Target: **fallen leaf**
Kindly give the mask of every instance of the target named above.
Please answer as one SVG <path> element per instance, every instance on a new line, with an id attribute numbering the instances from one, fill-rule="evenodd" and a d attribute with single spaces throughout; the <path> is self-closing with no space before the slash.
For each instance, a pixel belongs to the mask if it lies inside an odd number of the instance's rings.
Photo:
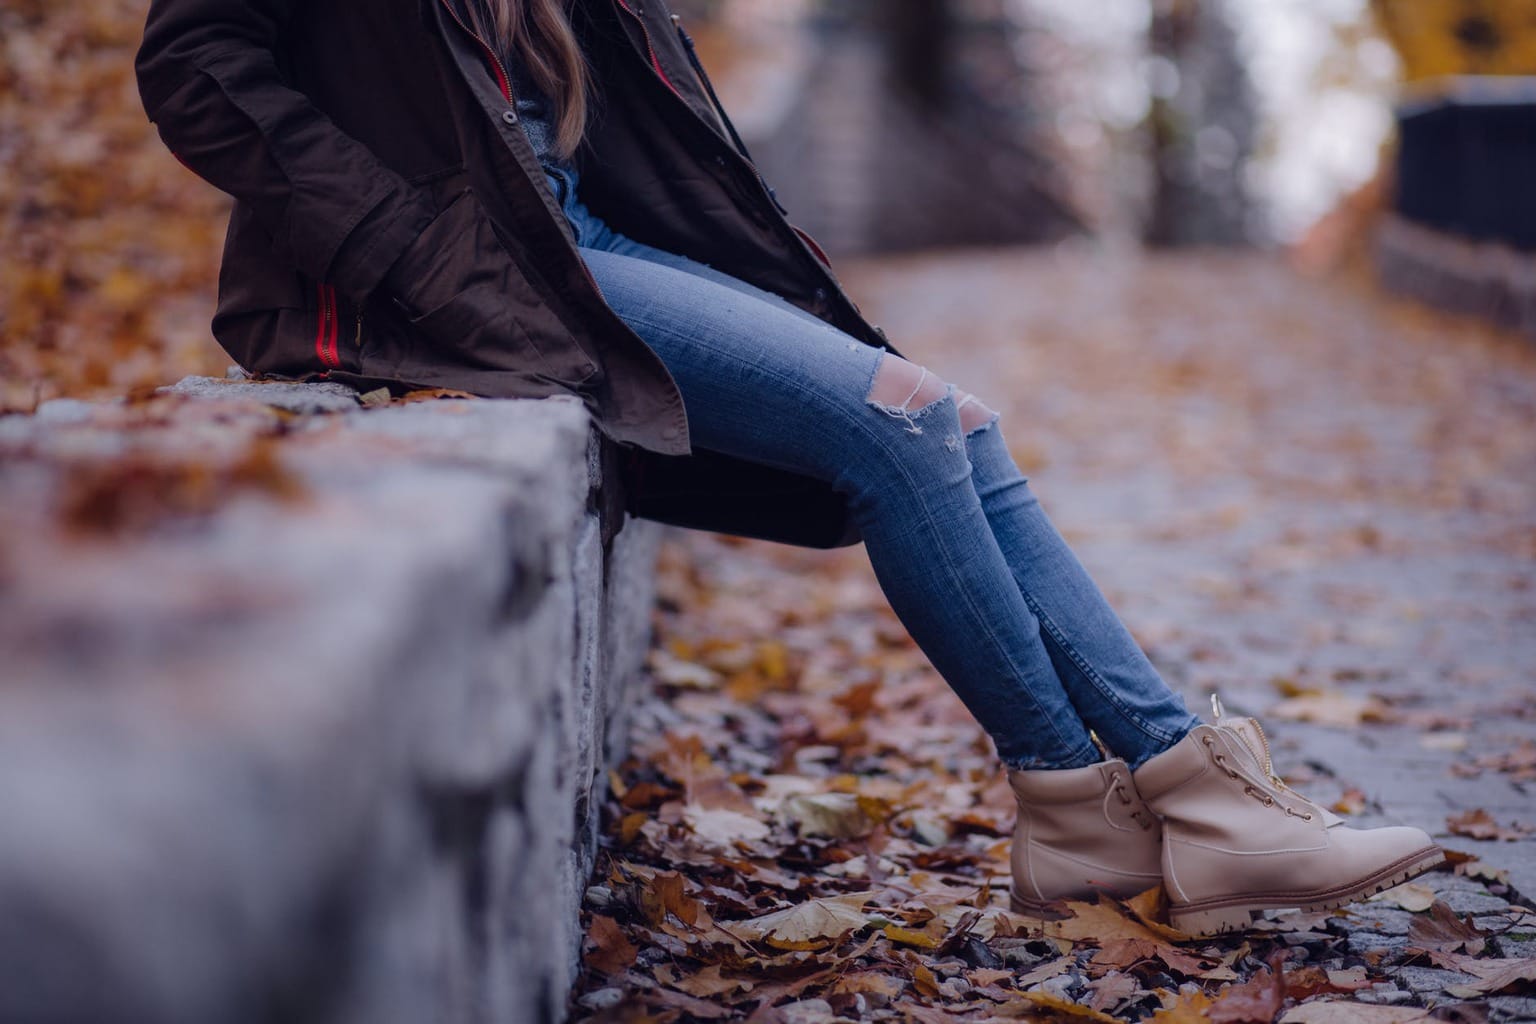
<path id="1" fill-rule="evenodd" d="M 1356 727 L 1365 722 L 1386 722 L 1392 719 L 1391 709 L 1383 702 L 1373 697 L 1357 697 L 1334 691 L 1328 691 L 1299 695 L 1282 701 L 1270 709 L 1269 714 L 1276 719 L 1311 723 L 1339 727 Z"/>
<path id="2" fill-rule="evenodd" d="M 698 970 L 680 974 L 666 983 L 692 996 L 705 999 L 711 999 L 739 991 L 752 992 L 756 983 L 753 978 L 724 977 L 720 964 L 711 964 Z"/>
<path id="3" fill-rule="evenodd" d="M 431 388 L 410 391 L 397 400 L 402 403 L 410 403 L 429 402 L 443 400 L 475 400 L 477 396 L 464 391 L 445 388 Z"/>
<path id="4" fill-rule="evenodd" d="M 692 689 L 707 690 L 719 687 L 721 680 L 720 674 L 710 667 L 681 659 L 657 647 L 650 653 L 648 664 L 651 673 L 657 681 L 664 685 L 680 689 Z"/>
<path id="5" fill-rule="evenodd" d="M 695 836 L 707 844 L 719 848 L 731 848 L 738 842 L 752 842 L 767 837 L 771 831 L 765 823 L 745 813 L 722 808 L 706 808 L 692 803 L 684 807 L 683 819 Z"/>
<path id="6" fill-rule="evenodd" d="M 823 948 L 868 925 L 868 918 L 862 908 L 874 895 L 865 893 L 837 897 L 812 899 L 788 908 L 745 921 L 720 922 L 719 927 L 743 941 L 754 942 L 761 941 L 775 948 L 789 950 L 815 950 Z"/>
<path id="7" fill-rule="evenodd" d="M 1436 966 L 1475 976 L 1477 980 L 1471 983 L 1454 986 L 1459 990 L 1453 994 L 1460 998 L 1474 998 L 1526 987 L 1536 982 L 1536 958 L 1513 958 L 1479 959 L 1475 957 L 1451 953 L 1434 952 L 1429 955 Z"/>
<path id="8" fill-rule="evenodd" d="M 965 973 L 967 980 L 974 986 L 979 988 L 991 986 L 1003 981 L 1012 979 L 1014 972 L 1006 969 L 979 968 Z"/>
<path id="9" fill-rule="evenodd" d="M 912 972 L 913 985 L 918 993 L 930 999 L 937 998 L 941 995 L 938 980 L 930 968 L 920 962 L 915 962 Z"/>
<path id="10" fill-rule="evenodd" d="M 621 926 L 611 917 L 603 915 L 594 915 L 587 931 L 588 950 L 586 954 L 586 963 L 604 975 L 618 974 L 634 964 L 638 949 L 628 938 Z"/>
<path id="11" fill-rule="evenodd" d="M 1465 733 L 1455 732 L 1432 732 L 1423 734 L 1419 738 L 1419 745 L 1425 749 L 1455 753 L 1465 750 L 1468 745 L 1468 737 Z"/>
<path id="12" fill-rule="evenodd" d="M 1427 951 L 1455 952 L 1463 950 L 1474 956 L 1482 951 L 1486 944 L 1486 936 L 1467 918 L 1459 918 L 1445 902 L 1437 899 L 1430 908 L 1428 917 L 1416 916 L 1410 923 L 1408 938 L 1411 948 Z"/>
<path id="13" fill-rule="evenodd" d="M 687 895 L 685 880 L 681 874 L 674 872 L 658 872 L 651 879 L 640 879 L 638 904 L 647 921 L 654 926 L 660 926 L 670 914 L 686 925 L 695 925 L 700 919 L 701 908 L 698 901 Z"/>
<path id="14" fill-rule="evenodd" d="M 1271 1024 L 1285 1002 L 1286 990 L 1283 974 L 1277 974 L 1267 970 L 1261 970 L 1246 982 L 1230 985 L 1221 992 L 1206 1011 L 1207 1019 L 1218 1024 Z"/>
<path id="15" fill-rule="evenodd" d="M 924 931 L 899 927 L 895 925 L 887 925 L 883 930 L 883 934 L 892 941 L 905 945 L 926 949 L 936 949 L 942 940 Z"/>
<path id="16" fill-rule="evenodd" d="M 1042 929 L 1045 934 L 1073 941 L 1087 941 L 1100 945 L 1117 940 L 1136 939 L 1155 944 L 1164 944 L 1164 940 L 1148 926 L 1127 916 L 1114 901 L 1102 896 L 1099 902 L 1065 901 L 1064 906 L 1069 916 L 1063 920 L 1043 922 Z"/>
<path id="17" fill-rule="evenodd" d="M 1049 992 L 1037 990 L 1016 992 L 1015 997 L 1038 1009 L 1044 1010 L 1057 1017 L 1098 1022 L 1102 1024 L 1120 1024 L 1120 1018 L 1114 1017 L 1092 1007 Z"/>
<path id="18" fill-rule="evenodd" d="M 1345 790 L 1335 802 L 1329 808 L 1336 813 L 1343 815 L 1351 815 L 1358 814 L 1366 808 L 1369 799 L 1361 789 L 1351 787 Z"/>
<path id="19" fill-rule="evenodd" d="M 1173 942 L 1189 941 L 1191 937 L 1168 924 L 1166 891 L 1159 884 L 1122 902 L 1131 911 L 1136 920 L 1158 935 Z"/>
<path id="20" fill-rule="evenodd" d="M 1455 873 L 1474 879 L 1506 885 L 1510 884 L 1510 874 L 1508 870 L 1494 867 L 1479 860 L 1474 860 L 1456 866 Z"/>
<path id="21" fill-rule="evenodd" d="M 885 816 L 885 807 L 882 801 L 852 793 L 818 793 L 793 796 L 784 801 L 782 812 L 786 819 L 798 827 L 802 836 L 824 836 L 836 839 L 850 839 L 868 834 Z"/>
<path id="22" fill-rule="evenodd" d="M 1151 1020 L 1160 1024 L 1202 1024 L 1208 1020 L 1207 1012 L 1212 1003 L 1210 997 L 1199 991 L 1189 993 L 1179 994 L 1167 1000 L 1166 1005 L 1155 1013 Z"/>
<path id="23" fill-rule="evenodd" d="M 1379 902 L 1389 904 L 1414 913 L 1419 913 L 1430 909 L 1437 897 L 1434 890 L 1422 884 L 1406 883 L 1385 891 L 1370 898 L 1368 902 Z"/>
<path id="24" fill-rule="evenodd" d="M 1074 960 L 1069 957 L 1062 957 L 1056 960 L 1037 966 L 1018 979 L 1017 986 L 1022 989 L 1027 988 L 1064 972 L 1073 966 Z"/>
<path id="25" fill-rule="evenodd" d="M 1088 1005 L 1097 1010 L 1109 1011 L 1144 993 L 1141 985 L 1134 976 L 1126 973 L 1114 972 L 1090 983 L 1088 993 Z"/>
<path id="26" fill-rule="evenodd" d="M 907 983 L 903 979 L 886 974 L 874 972 L 858 972 L 846 975 L 839 979 L 832 988 L 833 993 L 860 994 L 876 994 L 893 1000 L 905 990 Z"/>
<path id="27" fill-rule="evenodd" d="M 1472 809 L 1460 814 L 1449 816 L 1446 823 L 1451 834 L 1482 840 L 1517 841 L 1532 833 L 1532 828 L 1516 822 L 1507 827 L 1499 825 L 1489 812 L 1483 809 Z"/>

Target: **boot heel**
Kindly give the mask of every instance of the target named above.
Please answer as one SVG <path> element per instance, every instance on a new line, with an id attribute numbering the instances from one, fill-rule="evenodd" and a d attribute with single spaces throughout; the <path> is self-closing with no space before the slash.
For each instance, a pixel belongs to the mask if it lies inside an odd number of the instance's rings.
<path id="1" fill-rule="evenodd" d="M 1233 907 L 1192 911 L 1182 911 L 1176 905 L 1168 909 L 1171 927 L 1196 938 L 1205 938 L 1236 931 L 1244 931 L 1251 925 L 1257 913 L 1253 910 L 1241 907 Z"/>

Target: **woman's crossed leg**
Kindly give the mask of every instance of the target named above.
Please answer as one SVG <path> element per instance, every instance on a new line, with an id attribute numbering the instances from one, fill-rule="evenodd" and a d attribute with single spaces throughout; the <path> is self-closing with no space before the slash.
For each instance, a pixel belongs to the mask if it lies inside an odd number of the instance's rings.
<path id="1" fill-rule="evenodd" d="M 1171 745 L 1196 723 L 1142 655 L 1038 507 L 1002 442 L 995 413 L 924 368 L 864 345 L 780 299 L 701 265 L 624 240 L 621 251 L 582 250 L 609 304 L 662 357 L 681 389 L 697 446 L 827 480 L 847 498 L 885 595 L 917 643 L 992 737 L 1004 762 L 1015 768 L 1077 768 L 1099 760 L 1090 727 L 1133 766 Z"/>

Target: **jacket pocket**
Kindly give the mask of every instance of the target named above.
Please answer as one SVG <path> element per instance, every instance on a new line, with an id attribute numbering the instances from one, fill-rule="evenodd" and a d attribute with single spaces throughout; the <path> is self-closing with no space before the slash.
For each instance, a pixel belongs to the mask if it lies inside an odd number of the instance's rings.
<path id="1" fill-rule="evenodd" d="M 409 327 L 441 361 L 483 371 L 509 372 L 575 386 L 589 379 L 598 369 L 549 309 L 509 251 L 500 242 L 491 221 L 471 191 L 466 188 L 453 197 L 392 268 L 384 285 Z"/>

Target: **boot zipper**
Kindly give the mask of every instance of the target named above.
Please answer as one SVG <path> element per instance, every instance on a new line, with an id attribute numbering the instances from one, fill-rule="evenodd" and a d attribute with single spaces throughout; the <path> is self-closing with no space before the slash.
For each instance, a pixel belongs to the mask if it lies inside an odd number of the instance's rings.
<path id="1" fill-rule="evenodd" d="M 1267 737 L 1260 723 L 1255 719 L 1249 717 L 1248 721 L 1257 735 L 1261 749 L 1252 752 L 1260 759 L 1264 773 L 1275 786 L 1282 790 L 1290 790 L 1274 771 L 1271 751 Z M 1211 693 L 1211 702 L 1213 713 L 1213 723 L 1219 727 L 1224 713 L 1224 707 L 1217 694 Z M 1251 744 L 1247 743 L 1243 733 L 1239 731 L 1238 736 L 1251 750 Z"/>

